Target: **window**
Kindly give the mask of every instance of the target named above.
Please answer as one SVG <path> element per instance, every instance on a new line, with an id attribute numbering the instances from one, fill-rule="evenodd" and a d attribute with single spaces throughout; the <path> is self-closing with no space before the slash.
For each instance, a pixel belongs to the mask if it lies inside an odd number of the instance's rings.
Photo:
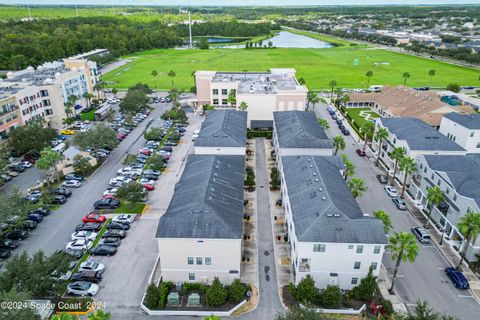
<path id="1" fill-rule="evenodd" d="M 196 257 L 196 264 L 198 265 L 202 265 L 203 264 L 203 260 L 202 257 Z"/>
<path id="2" fill-rule="evenodd" d="M 228 93 L 228 89 L 222 89 L 222 95 L 227 95 Z"/>
<path id="3" fill-rule="evenodd" d="M 363 247 L 365 246 L 361 245 L 357 245 L 356 253 L 363 253 Z"/>
<path id="4" fill-rule="evenodd" d="M 314 252 L 325 252 L 326 246 L 326 244 L 314 244 L 313 249 Z"/>
<path id="5" fill-rule="evenodd" d="M 211 265 L 211 257 L 205 257 L 205 265 Z"/>
<path id="6" fill-rule="evenodd" d="M 358 262 L 358 261 L 354 263 L 354 269 L 358 269 L 356 270 L 360 269 L 361 263 L 362 262 Z"/>
<path id="7" fill-rule="evenodd" d="M 477 142 L 476 148 L 480 148 L 480 141 L 478 144 Z"/>
<path id="8" fill-rule="evenodd" d="M 213 105 L 218 105 L 219 104 L 219 100 L 217 99 L 213 99 Z"/>
<path id="9" fill-rule="evenodd" d="M 376 270 L 377 268 L 377 262 L 372 262 L 370 266 L 371 271 L 372 270 Z"/>
<path id="10" fill-rule="evenodd" d="M 222 99 L 222 105 L 227 105 L 228 103 L 227 99 Z"/>
<path id="11" fill-rule="evenodd" d="M 213 95 L 218 95 L 218 89 L 213 89 L 212 92 Z"/>
<path id="12" fill-rule="evenodd" d="M 379 245 L 375 246 L 374 247 L 374 252 L 373 253 L 375 254 L 379 254 L 381 250 L 381 246 L 377 246 Z"/>
<path id="13" fill-rule="evenodd" d="M 358 282 L 358 278 L 352 278 L 351 283 L 352 285 L 356 285 Z"/>
<path id="14" fill-rule="evenodd" d="M 190 273 L 188 274 L 189 278 L 190 281 L 194 281 L 195 279 L 195 273 Z"/>
<path id="15" fill-rule="evenodd" d="M 421 162 L 420 167 L 420 169 L 423 169 L 423 164 Z"/>
<path id="16" fill-rule="evenodd" d="M 475 133 L 476 132 L 472 131 L 470 133 L 470 137 L 473 137 Z"/>
<path id="17" fill-rule="evenodd" d="M 425 172 L 423 173 L 427 173 L 427 167 L 425 167 L 423 171 Z"/>
<path id="18" fill-rule="evenodd" d="M 194 258 L 192 257 L 188 257 L 187 260 L 188 265 L 193 265 L 194 263 Z"/>
<path id="19" fill-rule="evenodd" d="M 454 194 L 453 199 L 453 201 L 456 201 L 457 199 L 457 194 Z"/>
<path id="20" fill-rule="evenodd" d="M 432 173 L 431 178 L 432 182 L 434 179 L 434 173 Z"/>
<path id="21" fill-rule="evenodd" d="M 449 194 L 450 192 L 450 190 L 447 186 L 446 190 L 446 194 Z"/>
<path id="22" fill-rule="evenodd" d="M 348 245 L 348 249 L 353 249 L 354 246 L 352 245 Z"/>
<path id="23" fill-rule="evenodd" d="M 438 186 L 441 186 L 441 181 L 439 178 L 437 181 Z"/>

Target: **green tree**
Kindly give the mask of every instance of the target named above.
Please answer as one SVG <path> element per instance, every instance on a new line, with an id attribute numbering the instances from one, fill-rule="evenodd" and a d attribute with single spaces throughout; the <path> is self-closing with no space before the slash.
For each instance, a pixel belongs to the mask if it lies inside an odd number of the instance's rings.
<path id="1" fill-rule="evenodd" d="M 389 291 L 393 292 L 394 285 L 398 270 L 401 262 L 408 262 L 413 263 L 417 257 L 419 249 L 414 236 L 410 233 L 404 232 L 396 233 L 391 237 L 389 239 L 390 244 L 386 246 L 391 252 L 392 260 L 396 261 L 392 279 L 392 283 Z"/>
<path id="2" fill-rule="evenodd" d="M 339 287 L 338 286 L 328 285 L 323 291 L 321 295 L 321 298 L 322 306 L 328 309 L 334 309 L 338 307 L 340 303 L 341 299 L 341 292 Z"/>
<path id="3" fill-rule="evenodd" d="M 380 210 L 378 210 L 373 212 L 375 218 L 381 220 L 384 226 L 385 233 L 387 233 L 387 235 L 392 228 L 393 230 L 393 226 L 390 215 L 385 212 L 386 211 Z"/>
<path id="4" fill-rule="evenodd" d="M 31 308 L 2 308 L 0 311 L 0 315 L 1 319 L 8 320 L 41 320 L 40 316 Z M 4 290 L 0 291 L 0 302 L 27 303 L 31 298 L 31 294 L 23 290 L 13 287 L 8 290 Z"/>
<path id="5" fill-rule="evenodd" d="M 268 47 L 271 48 L 273 47 L 273 42 L 272 41 L 268 41 Z"/>
<path id="6" fill-rule="evenodd" d="M 416 168 L 415 160 L 409 157 L 405 157 L 400 160 L 399 166 L 400 170 L 404 173 L 404 179 L 402 189 L 402 194 L 401 194 L 403 197 L 406 187 L 407 180 L 409 175 L 413 174 L 417 169 Z"/>
<path id="7" fill-rule="evenodd" d="M 444 199 L 444 195 L 442 190 L 437 186 L 433 186 L 433 187 L 427 189 L 427 200 L 430 207 L 427 215 L 427 219 L 424 225 L 424 228 L 428 228 L 431 216 L 434 206 L 438 206 Z"/>
<path id="8" fill-rule="evenodd" d="M 370 122 L 366 122 L 360 127 L 360 131 L 364 134 L 364 138 L 365 142 L 363 149 L 365 152 L 368 141 L 373 137 L 373 136 L 375 129 L 375 125 L 373 122 L 369 121 Z"/>
<path id="9" fill-rule="evenodd" d="M 159 141 L 163 138 L 164 134 L 163 133 L 163 129 L 159 128 L 153 128 L 144 133 L 144 137 L 146 140 L 150 140 Z"/>
<path id="10" fill-rule="evenodd" d="M 77 320 L 77 319 L 74 315 L 65 313 L 59 315 L 55 315 L 50 319 L 53 320 Z"/>
<path id="11" fill-rule="evenodd" d="M 137 157 L 135 154 L 127 154 L 123 160 L 122 163 L 124 165 L 130 165 L 136 163 Z"/>
<path id="12" fill-rule="evenodd" d="M 436 70 L 434 69 L 430 69 L 428 73 L 428 75 L 430 78 L 430 87 L 432 84 L 433 78 L 436 74 Z"/>
<path id="13" fill-rule="evenodd" d="M 83 175 L 87 175 L 88 173 L 92 172 L 93 168 L 88 159 L 79 154 L 73 158 L 73 167 L 76 173 L 79 173 Z"/>
<path id="14" fill-rule="evenodd" d="M 160 156 L 155 154 L 151 156 L 148 162 L 146 167 L 153 170 L 158 170 L 156 171 L 162 170 L 165 166 L 165 162 L 163 158 L 163 157 Z"/>
<path id="15" fill-rule="evenodd" d="M 110 320 L 111 318 L 111 314 L 100 309 L 99 310 L 95 310 L 91 313 L 88 314 L 88 320 Z"/>
<path id="16" fill-rule="evenodd" d="M 222 284 L 217 277 L 215 277 L 211 285 L 207 289 L 205 293 L 205 301 L 208 306 L 219 306 L 224 304 L 226 300 L 228 295 L 228 291 L 227 290 Z"/>
<path id="17" fill-rule="evenodd" d="M 154 79 L 154 86 L 156 90 L 157 87 L 157 81 L 156 79 L 158 75 L 158 72 L 156 70 L 152 70 L 151 73 L 151 74 Z"/>
<path id="18" fill-rule="evenodd" d="M 111 149 L 115 148 L 118 144 L 117 137 L 117 132 L 107 125 L 103 123 L 97 123 L 92 129 L 87 132 L 78 132 L 73 138 L 73 143 L 83 149 L 90 148 L 96 149 L 101 148 L 107 148 Z"/>
<path id="19" fill-rule="evenodd" d="M 207 38 L 203 37 L 202 37 L 199 42 L 199 48 L 202 50 L 208 50 L 209 48 L 209 43 Z"/>
<path id="20" fill-rule="evenodd" d="M 314 304 L 318 301 L 319 297 L 319 292 L 315 285 L 314 279 L 308 274 L 302 278 L 296 287 L 292 288 L 293 290 L 292 294 L 296 300 L 308 305 Z"/>
<path id="21" fill-rule="evenodd" d="M 227 101 L 230 105 L 235 106 L 236 104 L 236 90 L 232 89 L 229 92 L 228 96 Z"/>
<path id="22" fill-rule="evenodd" d="M 356 171 L 356 166 L 349 160 L 347 155 L 343 153 L 342 158 L 343 160 L 345 165 L 344 172 L 344 178 L 346 181 L 348 177 L 354 175 Z"/>
<path id="23" fill-rule="evenodd" d="M 46 148 L 40 152 L 40 158 L 36 161 L 35 165 L 38 169 L 42 171 L 46 181 L 48 187 L 52 178 L 55 173 L 55 166 L 62 158 L 60 154 L 56 151 L 51 149 Z"/>
<path id="24" fill-rule="evenodd" d="M 457 269 L 460 269 L 464 259 L 467 253 L 469 245 L 477 236 L 480 232 L 480 213 L 474 212 L 469 212 L 464 215 L 459 221 L 457 227 L 459 231 L 465 239 L 465 243 L 462 251 L 461 258 L 457 266 Z"/>
<path id="25" fill-rule="evenodd" d="M 368 188 L 366 187 L 362 178 L 355 177 L 348 181 L 348 186 L 351 192 L 353 197 L 356 198 L 362 195 Z"/>
<path id="26" fill-rule="evenodd" d="M 242 101 L 238 107 L 239 110 L 242 111 L 246 111 L 248 107 L 248 104 L 244 101 Z"/>
<path id="27" fill-rule="evenodd" d="M 295 306 L 282 313 L 277 313 L 275 317 L 275 320 L 327 320 L 329 319 L 322 314 L 313 309 Z"/>
<path id="28" fill-rule="evenodd" d="M 78 99 L 79 98 L 75 95 L 69 95 L 67 99 L 67 102 L 65 102 L 65 111 L 68 117 L 69 114 L 70 116 L 71 117 L 76 117 L 76 110 L 75 106 Z"/>
<path id="29" fill-rule="evenodd" d="M 174 83 L 174 78 L 176 77 L 176 73 L 172 70 L 171 69 L 168 73 L 168 76 L 171 77 L 172 87 Z"/>
<path id="30" fill-rule="evenodd" d="M 334 155 L 337 155 L 339 149 L 340 150 L 344 150 L 346 146 L 346 143 L 343 137 L 339 135 L 338 135 L 334 137 L 333 141 L 333 145 L 335 149 Z"/>
<path id="31" fill-rule="evenodd" d="M 391 152 L 390 157 L 393 161 L 394 159 L 394 168 L 392 176 L 392 180 L 390 184 L 393 186 L 394 184 L 398 164 L 405 155 L 405 149 L 402 147 L 397 147 Z M 387 170 L 387 179 L 388 181 L 389 170 Z"/>
<path id="32" fill-rule="evenodd" d="M 447 85 L 446 89 L 449 91 L 451 91 L 456 93 L 460 92 L 461 88 L 459 84 L 455 83 L 451 83 Z"/>
<path id="33" fill-rule="evenodd" d="M 23 194 L 15 185 L 9 193 L 0 193 L 0 225 L 8 222 L 12 229 L 23 226 L 28 213 L 33 209 L 33 205 L 29 201 L 25 201 Z M 10 231 L 7 229 L 5 230 L 0 230 L 0 234 L 5 231 Z"/>
<path id="34" fill-rule="evenodd" d="M 402 74 L 402 79 L 403 77 L 404 81 L 403 85 L 405 86 L 407 81 L 407 78 L 408 80 L 411 76 L 409 72 L 405 72 Z"/>
<path id="35" fill-rule="evenodd" d="M 369 70 L 370 71 L 367 71 L 365 75 L 367 78 L 367 86 L 369 86 L 371 76 L 372 78 L 374 74 L 373 71 Z"/>
<path id="36" fill-rule="evenodd" d="M 104 93 L 105 84 L 102 82 L 98 82 L 94 85 L 94 89 L 97 93 L 98 100 L 99 99 L 101 98 L 100 93 L 103 92 L 103 98 L 106 99 L 105 92 Z"/>
<path id="37" fill-rule="evenodd" d="M 310 103 L 314 106 L 315 104 L 320 102 L 320 98 L 317 93 L 314 92 L 309 90 L 307 94 L 307 109 L 309 109 Z"/>
<path id="38" fill-rule="evenodd" d="M 383 127 L 381 127 L 376 130 L 374 138 L 377 140 L 378 144 L 378 152 L 377 156 L 376 165 L 377 167 L 379 164 L 380 156 L 382 148 L 383 142 L 388 139 L 389 135 L 389 133 L 387 129 Z"/>
<path id="39" fill-rule="evenodd" d="M 153 283 L 151 283 L 147 288 L 144 300 L 144 305 L 148 308 L 152 310 L 158 308 L 159 299 L 160 297 L 160 293 L 158 287 Z"/>
<path id="40" fill-rule="evenodd" d="M 333 98 L 333 96 L 334 90 L 337 85 L 337 84 L 336 80 L 333 80 L 329 82 L 329 86 L 331 89 L 331 98 Z"/>
<path id="41" fill-rule="evenodd" d="M 297 79 L 299 85 L 305 85 L 306 83 L 305 79 L 302 77 L 301 77 Z"/>
<path id="42" fill-rule="evenodd" d="M 373 270 L 370 268 L 368 273 L 366 277 L 362 278 L 359 284 L 352 289 L 351 292 L 352 296 L 357 300 L 366 302 L 370 302 L 375 295 L 376 295 L 378 286 L 377 281 L 377 277 L 373 276 Z"/>
<path id="43" fill-rule="evenodd" d="M 144 91 L 140 90 L 129 90 L 124 98 L 120 103 L 119 107 L 121 112 L 125 114 L 129 114 L 134 115 L 137 113 L 141 112 L 142 109 L 146 107 L 146 95 Z"/>
<path id="44" fill-rule="evenodd" d="M 118 89 L 117 88 L 113 88 L 112 91 L 113 96 L 116 97 L 117 92 L 118 94 Z"/>
<path id="45" fill-rule="evenodd" d="M 325 119 L 318 119 L 318 124 L 324 128 L 326 130 L 328 130 L 330 127 L 329 122 Z"/>
<path id="46" fill-rule="evenodd" d="M 147 193 L 143 190 L 143 186 L 137 183 L 132 183 L 124 185 L 123 185 L 119 188 L 118 189 L 117 193 L 117 197 L 123 201 L 128 202 L 130 207 L 130 208 L 134 208 L 136 204 L 137 204 L 143 200 L 146 194 Z"/>
<path id="47" fill-rule="evenodd" d="M 11 145 L 16 156 L 23 155 L 29 151 L 34 150 L 39 151 L 46 147 L 50 147 L 50 142 L 57 137 L 57 133 L 54 129 L 50 128 L 43 128 L 43 121 L 33 121 L 27 125 L 16 128 L 10 132 Z"/>
<path id="48" fill-rule="evenodd" d="M 248 289 L 246 285 L 242 283 L 241 283 L 240 279 L 236 278 L 228 287 L 228 300 L 233 303 L 237 304 L 244 300 Z"/>
<path id="49" fill-rule="evenodd" d="M 276 167 L 272 167 L 270 175 L 270 183 L 273 191 L 274 190 L 278 190 L 279 187 L 281 182 L 279 172 L 277 168 Z"/>

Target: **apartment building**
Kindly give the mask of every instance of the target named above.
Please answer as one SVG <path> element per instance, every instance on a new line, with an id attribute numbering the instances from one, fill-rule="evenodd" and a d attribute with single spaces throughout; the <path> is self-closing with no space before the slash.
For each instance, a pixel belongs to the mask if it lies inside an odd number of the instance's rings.
<path id="1" fill-rule="evenodd" d="M 341 173 L 344 163 L 340 157 L 332 156 L 323 156 L 301 155 L 299 156 L 282 156 L 283 167 L 280 171 L 282 180 L 281 192 L 284 208 L 294 274 L 295 285 L 299 283 L 302 278 L 309 274 L 314 280 L 318 288 L 324 288 L 328 285 L 337 285 L 344 290 L 353 289 L 372 268 L 374 276 L 378 276 L 387 239 L 381 221 L 363 214 L 355 200 L 352 196 Z"/>
<path id="2" fill-rule="evenodd" d="M 0 144 L 8 138 L 8 133 L 14 128 L 23 125 L 19 107 L 16 100 L 14 96 L 3 96 L 0 92 Z"/>
<path id="3" fill-rule="evenodd" d="M 209 283 L 217 276 L 222 283 L 230 283 L 235 279 L 240 277 L 242 241 L 243 235 L 245 156 L 241 155 L 199 155 L 193 154 L 188 156 L 183 174 L 180 181 L 176 184 L 174 194 L 166 212 L 160 219 L 156 235 L 158 242 L 161 272 L 163 279 L 167 281 L 180 282 L 198 282 Z"/>
<path id="4" fill-rule="evenodd" d="M 237 155 L 246 155 L 247 112 L 243 111 L 239 111 L 232 109 L 216 109 L 207 112 L 206 117 L 201 127 L 198 137 L 195 138 L 194 145 L 194 150 L 195 154 L 214 154 Z"/>
<path id="5" fill-rule="evenodd" d="M 480 188 L 480 155 L 419 155 L 416 160 L 417 166 L 417 171 L 413 177 L 412 182 L 409 188 L 409 192 L 415 200 L 417 206 L 425 210 L 429 210 L 429 206 L 427 206 L 427 190 L 433 186 L 437 186 L 443 191 L 444 199 L 439 206 L 434 206 L 431 217 L 432 221 L 440 231 L 443 227 L 446 242 L 462 251 L 466 243 L 464 236 L 457 228 L 458 223 L 463 215 L 469 212 L 480 212 L 480 195 L 478 191 Z M 479 237 L 468 247 L 466 259 L 470 261 L 476 260 L 475 254 L 480 254 L 480 237 Z"/>
<path id="6" fill-rule="evenodd" d="M 408 117 L 420 119 L 436 129 L 440 126 L 441 119 L 444 114 L 455 112 L 462 114 L 472 114 L 476 112 L 469 106 L 452 106 L 441 101 L 437 93 L 429 91 L 419 91 L 403 86 L 392 87 L 384 86 L 380 92 L 364 93 L 353 93 L 349 94 L 350 100 L 347 104 L 347 108 L 363 108 L 368 107 L 379 114 L 382 117 Z"/>
<path id="7" fill-rule="evenodd" d="M 480 153 L 480 114 L 462 115 L 455 113 L 450 113 L 443 116 L 440 125 L 439 131 L 447 137 L 458 144 L 465 149 L 466 149 L 468 153 Z"/>
<path id="8" fill-rule="evenodd" d="M 307 94 L 308 90 L 306 86 L 300 85 L 295 77 L 296 72 L 295 69 L 271 69 L 267 72 L 227 72 L 205 71 L 197 71 L 195 75 L 196 81 L 198 104 L 199 106 L 210 105 L 220 108 L 227 108 L 238 107 L 243 102 L 247 103 L 248 119 L 248 128 L 267 128 L 271 129 L 273 126 L 273 112 L 278 111 L 305 110 Z M 236 99 L 235 105 L 230 104 L 227 97 L 232 90 L 235 93 Z"/>

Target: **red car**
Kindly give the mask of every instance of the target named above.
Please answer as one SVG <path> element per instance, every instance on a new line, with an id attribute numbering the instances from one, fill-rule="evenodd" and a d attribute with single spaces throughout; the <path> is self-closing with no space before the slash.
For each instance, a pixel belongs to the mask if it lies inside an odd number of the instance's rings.
<path id="1" fill-rule="evenodd" d="M 361 149 L 356 149 L 356 153 L 360 156 L 362 157 L 366 156 L 365 150 Z"/>
<path id="2" fill-rule="evenodd" d="M 143 184 L 142 186 L 148 191 L 153 191 L 155 188 L 153 185 L 147 184 Z"/>
<path id="3" fill-rule="evenodd" d="M 123 133 L 119 133 L 118 136 L 118 138 L 123 140 L 124 138 L 125 140 L 126 135 Z"/>
<path id="4" fill-rule="evenodd" d="M 141 149 L 140 148 L 139 153 L 149 156 L 153 153 L 149 150 L 147 149 Z"/>
<path id="5" fill-rule="evenodd" d="M 103 196 L 102 199 L 113 198 L 117 197 L 116 196 L 115 194 L 107 194 Z"/>
<path id="6" fill-rule="evenodd" d="M 82 219 L 84 223 L 102 223 L 106 221 L 106 217 L 97 213 L 90 213 L 85 216 Z"/>

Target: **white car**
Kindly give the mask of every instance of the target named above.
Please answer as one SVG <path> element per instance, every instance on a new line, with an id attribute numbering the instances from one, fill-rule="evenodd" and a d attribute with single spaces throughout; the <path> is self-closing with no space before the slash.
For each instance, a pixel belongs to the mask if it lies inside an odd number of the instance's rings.
<path id="1" fill-rule="evenodd" d="M 68 294 L 76 295 L 81 296 L 94 296 L 97 294 L 99 287 L 95 284 L 90 282 L 84 281 L 76 281 L 71 283 L 67 286 L 67 290 Z"/>
<path id="2" fill-rule="evenodd" d="M 117 177 L 113 177 L 115 178 L 110 179 L 109 184 L 112 186 L 119 187 L 125 184 L 131 183 L 134 180 L 128 177 L 123 176 L 119 176 Z"/>
<path id="3" fill-rule="evenodd" d="M 78 271 L 93 271 L 95 272 L 104 271 L 105 267 L 104 265 L 95 261 L 89 261 L 81 263 L 78 269 Z"/>
<path id="4" fill-rule="evenodd" d="M 116 222 L 127 223 L 129 224 L 133 222 L 135 218 L 135 215 L 129 214 L 120 214 L 122 215 L 118 215 L 114 217 L 113 216 L 112 222 Z"/>
<path id="5" fill-rule="evenodd" d="M 32 163 L 28 161 L 24 160 L 26 161 L 22 161 L 18 164 L 25 166 L 23 167 L 28 168 L 32 167 Z"/>
<path id="6" fill-rule="evenodd" d="M 398 196 L 397 192 L 395 188 L 391 186 L 385 186 L 384 189 L 389 196 L 393 198 L 398 197 Z"/>
<path id="7" fill-rule="evenodd" d="M 117 172 L 117 174 L 121 175 L 125 175 L 129 174 L 134 173 L 138 175 L 140 175 L 142 174 L 142 170 L 140 169 L 135 169 L 131 167 L 124 167 L 126 168 L 119 169 Z"/>
<path id="8" fill-rule="evenodd" d="M 71 236 L 72 241 L 78 240 L 82 240 L 93 241 L 95 240 L 98 234 L 94 232 L 90 231 L 78 231 L 74 233 Z"/>
<path id="9" fill-rule="evenodd" d="M 142 178 L 137 182 L 140 184 L 145 185 L 143 184 L 154 185 L 155 183 L 155 181 L 153 180 L 148 179 L 144 178 Z"/>
<path id="10" fill-rule="evenodd" d="M 75 180 L 66 180 L 68 181 L 64 181 L 61 185 L 63 187 L 74 188 L 78 188 L 83 184 L 79 181 Z"/>
<path id="11" fill-rule="evenodd" d="M 88 240 L 81 239 L 77 239 L 68 243 L 67 242 L 66 249 L 78 250 L 82 250 L 84 251 L 90 249 L 92 246 L 93 242 Z"/>
<path id="12" fill-rule="evenodd" d="M 108 188 L 103 194 L 103 196 L 112 195 L 116 195 L 118 191 L 118 188 Z"/>

